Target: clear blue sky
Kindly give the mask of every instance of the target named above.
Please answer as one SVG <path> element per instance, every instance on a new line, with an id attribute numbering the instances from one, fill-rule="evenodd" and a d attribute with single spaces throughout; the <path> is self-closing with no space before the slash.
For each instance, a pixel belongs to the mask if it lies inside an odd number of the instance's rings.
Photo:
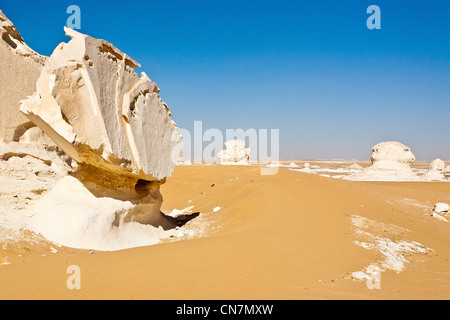
<path id="1" fill-rule="evenodd" d="M 450 0 L 420 1 L 364 0 L 318 1 L 236 1 L 232 0 L 182 1 L 114 1 L 42 1 L 0 0 L 0 8 L 13 22 L 28 44 L 41 54 L 50 55 L 58 43 L 69 40 L 64 35 L 63 28 L 69 15 L 65 11 L 70 4 L 77 4 L 81 9 L 82 27 L 80 31 L 109 41 L 141 63 L 142 68 L 161 89 L 161 97 L 170 107 L 174 119 L 180 127 L 192 130 L 194 120 L 202 120 L 204 128 L 280 129 L 280 158 L 314 159 L 348 158 L 369 159 L 371 146 L 381 141 L 398 140 L 411 147 L 417 158 L 421 160 L 437 158 L 450 159 Z M 381 8 L 381 30 L 368 30 L 366 8 L 373 3 Z"/>

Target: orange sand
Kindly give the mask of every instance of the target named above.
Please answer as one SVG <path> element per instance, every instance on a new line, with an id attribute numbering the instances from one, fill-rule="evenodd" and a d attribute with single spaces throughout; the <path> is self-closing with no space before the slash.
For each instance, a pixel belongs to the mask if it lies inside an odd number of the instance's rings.
<path id="1" fill-rule="evenodd" d="M 350 182 L 282 169 L 274 176 L 261 176 L 258 167 L 189 166 L 178 167 L 162 188 L 164 199 L 163 210 L 182 209 L 191 205 L 196 207 L 192 210 L 202 212 L 201 218 L 210 223 L 210 229 L 205 237 L 113 252 L 97 252 L 89 255 L 88 250 L 60 248 L 56 255 L 46 249 L 12 248 L 0 249 L 0 260 L 9 255 L 10 265 L 0 265 L 0 299 L 446 299 L 450 298 L 450 224 L 434 218 L 422 207 L 411 204 L 411 200 L 422 203 L 450 202 L 450 183 L 364 182 Z M 389 229 L 376 231 L 393 240 L 415 240 L 433 251 L 426 254 L 412 254 L 406 257 L 410 261 L 402 273 L 388 271 L 381 273 L 381 290 L 369 290 L 365 282 L 348 279 L 352 272 L 361 270 L 383 257 L 378 251 L 365 249 L 352 242 L 357 239 L 349 215 L 358 215 L 383 223 L 407 228 L 410 232 L 394 233 Z M 81 269 L 81 290 L 69 290 L 66 286 L 68 275 L 65 271 L 69 265 L 78 265 Z M 213 213 L 213 207 L 223 207 L 220 211 Z"/>

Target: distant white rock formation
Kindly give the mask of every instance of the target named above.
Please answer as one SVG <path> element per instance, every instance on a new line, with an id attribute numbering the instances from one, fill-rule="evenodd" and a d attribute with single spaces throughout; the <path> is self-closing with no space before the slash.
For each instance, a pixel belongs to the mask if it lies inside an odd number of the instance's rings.
<path id="1" fill-rule="evenodd" d="M 219 152 L 218 156 L 219 158 L 220 164 L 225 165 L 249 165 L 250 153 L 250 149 L 246 148 L 245 141 L 241 140 L 230 140 L 225 142 L 226 149 Z"/>
<path id="2" fill-rule="evenodd" d="M 445 179 L 445 162 L 440 159 L 436 159 L 430 163 L 429 168 L 427 173 L 423 176 L 424 180 L 431 181 L 441 181 Z"/>
<path id="3" fill-rule="evenodd" d="M 393 141 L 379 143 L 372 148 L 372 154 L 371 158 L 372 164 L 371 166 L 351 175 L 344 177 L 345 180 L 360 181 L 417 181 L 422 180 L 411 170 L 411 164 L 415 162 L 415 157 L 410 148 L 399 142 Z"/>

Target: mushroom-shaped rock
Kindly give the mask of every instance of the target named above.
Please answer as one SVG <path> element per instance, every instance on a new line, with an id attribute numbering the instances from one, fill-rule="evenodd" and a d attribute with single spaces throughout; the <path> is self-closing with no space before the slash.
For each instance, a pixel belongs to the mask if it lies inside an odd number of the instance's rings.
<path id="1" fill-rule="evenodd" d="M 226 149 L 219 152 L 218 156 L 219 158 L 220 164 L 225 165 L 248 165 L 250 156 L 250 149 L 246 148 L 245 141 L 241 140 L 231 140 L 225 142 Z"/>
<path id="2" fill-rule="evenodd" d="M 160 100 L 158 87 L 143 72 L 140 78 L 133 68 L 140 67 L 138 63 L 106 41 L 93 38 L 65 27 L 66 34 L 72 39 L 67 43 L 62 43 L 56 48 L 43 68 L 36 85 L 37 90 L 31 97 L 21 102 L 21 110 L 32 122 L 38 126 L 65 152 L 80 165 L 97 169 L 108 174 L 112 184 L 117 176 L 134 184 L 139 180 L 150 181 L 162 180 L 171 175 L 182 150 L 181 136 L 176 125 L 170 118 L 171 114 L 166 104 Z"/>
<path id="3" fill-rule="evenodd" d="M 421 179 L 411 170 L 411 164 L 415 161 L 415 157 L 410 148 L 399 142 L 393 141 L 379 143 L 372 148 L 372 153 L 371 157 L 372 165 L 354 174 L 344 177 L 345 180 L 364 181 L 417 181 Z"/>

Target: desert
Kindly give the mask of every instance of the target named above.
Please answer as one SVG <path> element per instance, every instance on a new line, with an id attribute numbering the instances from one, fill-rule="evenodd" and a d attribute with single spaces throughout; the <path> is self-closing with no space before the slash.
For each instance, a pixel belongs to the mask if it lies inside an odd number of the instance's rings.
<path id="1" fill-rule="evenodd" d="M 0 10 L 0 300 L 366 300 L 446 300 L 450 298 L 450 161 L 444 143 L 424 156 L 424 145 L 438 145 L 401 134 L 389 135 L 380 128 L 380 134 L 365 138 L 371 131 L 364 128 L 357 143 L 346 141 L 361 158 L 342 157 L 292 157 L 272 139 L 269 146 L 259 135 L 256 143 L 252 136 L 212 139 L 191 142 L 180 126 L 184 107 L 163 101 L 166 87 L 152 80 L 151 68 L 128 55 L 126 41 L 117 43 L 65 25 L 59 29 L 64 42 L 55 42 L 49 55 L 42 55 L 27 45 L 12 20 Z M 210 313 L 209 307 L 192 308 L 183 305 L 180 313 Z M 190 153 L 190 146 L 207 149 L 209 158 Z M 229 111 L 238 124 L 246 110 Z M 295 135 L 296 141 L 313 141 L 315 135 Z M 328 146 L 316 142 L 314 150 L 325 151 Z M 261 159 L 260 153 L 271 154 L 271 158 Z M 274 121 L 279 114 L 267 116 Z"/>

